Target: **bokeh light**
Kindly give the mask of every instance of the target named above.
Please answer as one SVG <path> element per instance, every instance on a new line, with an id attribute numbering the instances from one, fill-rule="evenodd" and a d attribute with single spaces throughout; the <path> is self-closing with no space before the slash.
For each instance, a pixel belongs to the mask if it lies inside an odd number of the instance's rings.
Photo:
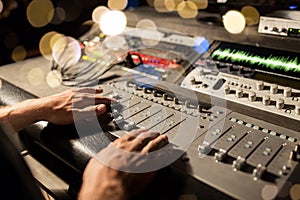
<path id="1" fill-rule="evenodd" d="M 32 86 L 36 86 L 42 83 L 45 77 L 44 73 L 40 68 L 36 67 L 32 69 L 28 72 L 27 78 L 29 82 Z"/>
<path id="2" fill-rule="evenodd" d="M 250 26 L 255 25 L 257 25 L 259 22 L 260 15 L 258 11 L 255 7 L 251 6 L 244 6 L 241 10 L 241 12 L 244 16 L 246 20 L 246 24 Z"/>
<path id="3" fill-rule="evenodd" d="M 2 80 L 0 78 L 0 90 L 2 87 Z"/>
<path id="4" fill-rule="evenodd" d="M 233 10 L 229 10 L 224 16 L 223 14 L 223 24 L 225 28 L 228 32 L 233 34 L 237 34 L 241 33 L 244 29 L 246 25 L 246 21 L 245 18 L 241 12 Z"/>
<path id="5" fill-rule="evenodd" d="M 126 0 L 108 0 L 108 4 L 107 2 L 108 8 L 109 8 L 113 10 L 123 10 L 127 7 L 128 1 Z"/>
<path id="6" fill-rule="evenodd" d="M 41 54 L 44 58 L 48 60 L 52 60 L 52 48 L 50 42 L 53 36 L 54 36 L 58 33 L 56 32 L 53 31 L 49 32 L 42 36 L 42 37 L 39 43 L 39 50 Z"/>
<path id="7" fill-rule="evenodd" d="M 27 12 L 27 18 L 30 24 L 34 27 L 42 27 L 50 23 L 54 15 L 54 8 L 52 2 L 49 0 L 32 0 L 27 7 L 26 14 Z"/>
<path id="8" fill-rule="evenodd" d="M 194 2 L 187 0 L 189 1 L 182 1 L 177 7 L 178 14 L 183 18 L 195 18 L 198 14 L 198 10 L 197 6 Z"/>
<path id="9" fill-rule="evenodd" d="M 107 37 L 103 42 L 103 44 L 109 49 L 116 51 L 120 49 L 127 49 L 126 46 L 127 48 L 127 43 L 124 37 L 117 35 L 119 36 Z"/>
<path id="10" fill-rule="evenodd" d="M 175 0 L 165 0 L 164 2 L 165 6 L 168 11 L 172 11 L 176 10 L 178 4 L 176 4 Z"/>
<path id="11" fill-rule="evenodd" d="M 56 7 L 54 11 L 54 15 L 51 21 L 51 24 L 55 24 L 56 25 L 60 24 L 65 20 L 66 16 L 65 10 L 64 9 L 60 7 Z"/>
<path id="12" fill-rule="evenodd" d="M 55 62 L 62 66 L 71 66 L 75 64 L 80 60 L 81 56 L 81 51 L 79 42 L 75 39 L 71 37 L 64 37 L 59 39 L 55 42 L 52 53 L 52 55 Z"/>
<path id="13" fill-rule="evenodd" d="M 122 33 L 125 29 L 127 24 L 127 20 L 126 16 L 123 12 L 116 10 L 112 10 L 103 14 L 100 21 L 100 28 L 102 32 L 106 35 L 110 36 L 114 36 Z"/>
<path id="14" fill-rule="evenodd" d="M 290 196 L 292 200 L 299 200 L 300 198 L 300 184 L 296 184 L 292 186 L 290 190 Z"/>
<path id="15" fill-rule="evenodd" d="M 154 0 L 153 5 L 156 11 L 159 12 L 163 13 L 165 12 L 169 12 L 172 11 L 167 8 L 165 0 Z"/>
<path id="16" fill-rule="evenodd" d="M 153 30 L 157 30 L 157 26 L 154 21 L 153 21 L 149 19 L 143 19 L 141 20 L 136 24 L 136 28 L 144 28 Z"/>
<path id="17" fill-rule="evenodd" d="M 49 72 L 46 77 L 47 84 L 50 86 L 48 87 L 55 88 L 61 85 L 62 81 L 62 77 L 60 72 L 56 70 L 53 70 Z"/>
<path id="18" fill-rule="evenodd" d="M 194 3 L 195 3 L 198 9 L 206 9 L 208 6 L 208 0 L 190 0 Z"/>
<path id="19" fill-rule="evenodd" d="M 152 7 L 154 7 L 154 1 L 156 0 L 147 0 L 147 4 Z"/>
<path id="20" fill-rule="evenodd" d="M 92 20 L 96 23 L 100 23 L 101 18 L 103 14 L 109 11 L 109 9 L 107 7 L 103 6 L 99 6 L 95 8 L 92 13 Z"/>
<path id="21" fill-rule="evenodd" d="M 63 34 L 57 33 L 53 35 L 50 40 L 50 47 L 53 52 L 53 50 L 54 46 L 58 40 L 59 40 L 65 37 Z"/>
<path id="22" fill-rule="evenodd" d="M 266 200 L 270 200 L 275 199 L 276 195 L 277 197 L 278 192 L 278 188 L 276 186 L 272 185 L 265 185 L 262 190 L 261 193 L 262 199 Z"/>
<path id="23" fill-rule="evenodd" d="M 82 5 L 84 1 L 79 0 L 65 1 L 62 0 L 57 3 L 57 7 L 63 8 L 65 15 L 64 21 L 69 22 L 74 20 L 80 17 L 81 13 L 82 13 L 82 9 L 83 5 Z"/>
<path id="24" fill-rule="evenodd" d="M 26 50 L 22 45 L 18 45 L 20 46 L 15 47 L 13 51 L 12 52 L 12 60 L 16 61 L 15 62 L 24 60 L 26 58 L 27 54 Z"/>
<path id="25" fill-rule="evenodd" d="M 0 14 L 2 12 L 3 8 L 3 4 L 1 0 L 0 1 Z"/>

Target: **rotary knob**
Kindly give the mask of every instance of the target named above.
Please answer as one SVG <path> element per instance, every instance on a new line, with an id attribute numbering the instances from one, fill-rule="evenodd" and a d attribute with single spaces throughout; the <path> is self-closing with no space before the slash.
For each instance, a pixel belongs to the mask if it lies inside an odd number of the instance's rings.
<path id="1" fill-rule="evenodd" d="M 283 93 L 284 97 L 290 97 L 292 93 L 292 89 L 290 87 L 286 87 L 286 89 L 285 87 Z"/>
<path id="2" fill-rule="evenodd" d="M 258 81 L 256 84 L 256 89 L 259 90 L 263 90 L 264 86 L 264 82 L 262 81 Z"/>
<path id="3" fill-rule="evenodd" d="M 282 109 L 284 106 L 284 100 L 282 99 L 278 99 L 276 102 L 276 108 L 278 109 Z"/>
<path id="4" fill-rule="evenodd" d="M 249 101 L 254 102 L 256 99 L 256 93 L 254 92 L 249 92 L 248 99 Z"/>
<path id="5" fill-rule="evenodd" d="M 236 92 L 236 97 L 238 98 L 242 98 L 243 94 L 243 90 L 241 89 L 237 89 Z"/>
<path id="6" fill-rule="evenodd" d="M 229 94 L 230 93 L 230 89 L 229 85 L 225 85 L 224 88 L 224 92 L 225 94 Z"/>
<path id="7" fill-rule="evenodd" d="M 270 90 L 271 94 L 276 94 L 278 91 L 278 85 L 277 84 L 273 84 L 270 86 Z"/>
<path id="8" fill-rule="evenodd" d="M 262 100 L 263 105 L 267 106 L 268 104 L 269 106 L 271 99 L 269 98 L 271 97 L 267 95 L 263 97 L 263 102 Z"/>

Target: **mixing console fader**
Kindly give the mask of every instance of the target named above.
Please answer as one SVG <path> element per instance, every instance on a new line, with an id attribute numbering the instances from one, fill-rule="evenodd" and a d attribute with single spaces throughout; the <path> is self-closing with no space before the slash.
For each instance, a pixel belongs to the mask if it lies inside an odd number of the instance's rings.
<path id="1" fill-rule="evenodd" d="M 299 186 L 300 161 L 300 138 L 298 132 L 281 126 L 248 116 L 204 101 L 206 95 L 201 93 L 164 82 L 143 78 L 137 78 L 124 81 L 115 81 L 103 86 L 105 95 L 118 99 L 118 103 L 111 105 L 112 120 L 111 124 L 114 128 L 110 129 L 109 133 L 119 137 L 136 128 L 143 127 L 158 131 L 169 136 L 170 142 L 183 150 L 185 159 L 177 159 L 171 167 L 234 198 L 241 199 L 288 199 L 296 195 L 292 192 Z"/>

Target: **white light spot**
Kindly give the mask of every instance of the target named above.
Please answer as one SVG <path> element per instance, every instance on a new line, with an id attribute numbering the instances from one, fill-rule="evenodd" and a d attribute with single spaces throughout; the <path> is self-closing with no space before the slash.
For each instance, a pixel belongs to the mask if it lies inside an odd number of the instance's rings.
<path id="1" fill-rule="evenodd" d="M 52 55 L 56 63 L 57 63 L 62 66 L 71 66 L 75 64 L 80 60 L 81 56 L 81 52 L 80 45 L 78 41 L 71 37 L 64 37 L 60 39 L 56 41 L 56 42 L 54 45 Z"/>
<path id="2" fill-rule="evenodd" d="M 109 9 L 107 7 L 103 6 L 100 6 L 96 7 L 93 11 L 92 15 L 92 19 L 95 23 L 99 23 L 103 14 L 109 11 Z"/>
<path id="3" fill-rule="evenodd" d="M 103 42 L 105 46 L 109 49 L 113 50 L 117 51 L 115 50 L 123 49 L 126 45 L 127 44 L 125 38 L 121 36 L 114 36 L 112 37 L 108 37 L 103 41 L 105 42 Z"/>
<path id="4" fill-rule="evenodd" d="M 100 28 L 104 34 L 110 36 L 114 36 L 120 34 L 125 30 L 127 23 L 127 19 L 124 13 L 120 11 L 114 10 L 113 10 L 103 14 L 100 20 Z"/>
<path id="5" fill-rule="evenodd" d="M 50 71 L 47 75 L 46 79 L 47 83 L 51 88 L 55 88 L 61 85 L 62 80 L 62 76 L 61 75 L 57 70 L 52 70 L 54 71 Z"/>
<path id="6" fill-rule="evenodd" d="M 157 30 L 157 26 L 156 26 L 155 22 L 151 21 L 153 20 L 147 19 L 143 19 L 141 20 L 137 23 L 136 28 L 144 28 L 153 30 Z"/>
<path id="7" fill-rule="evenodd" d="M 36 86 L 43 82 L 44 78 L 44 73 L 41 69 L 36 67 L 36 68 L 31 69 L 28 74 L 27 78 L 30 84 L 34 86 Z"/>
<path id="8" fill-rule="evenodd" d="M 245 18 L 242 13 L 239 12 L 234 10 L 230 10 L 232 11 L 228 11 L 223 17 L 223 23 L 225 28 L 228 32 L 233 34 L 237 34 L 241 33 L 244 29 L 246 24 L 246 22 Z"/>

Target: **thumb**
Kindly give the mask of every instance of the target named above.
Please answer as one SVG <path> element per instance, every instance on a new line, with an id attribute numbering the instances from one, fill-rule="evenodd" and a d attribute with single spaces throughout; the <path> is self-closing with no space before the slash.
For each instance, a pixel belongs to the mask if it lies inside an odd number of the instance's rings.
<path id="1" fill-rule="evenodd" d="M 105 113 L 107 109 L 105 104 L 100 104 L 95 106 L 97 116 L 98 115 Z"/>

